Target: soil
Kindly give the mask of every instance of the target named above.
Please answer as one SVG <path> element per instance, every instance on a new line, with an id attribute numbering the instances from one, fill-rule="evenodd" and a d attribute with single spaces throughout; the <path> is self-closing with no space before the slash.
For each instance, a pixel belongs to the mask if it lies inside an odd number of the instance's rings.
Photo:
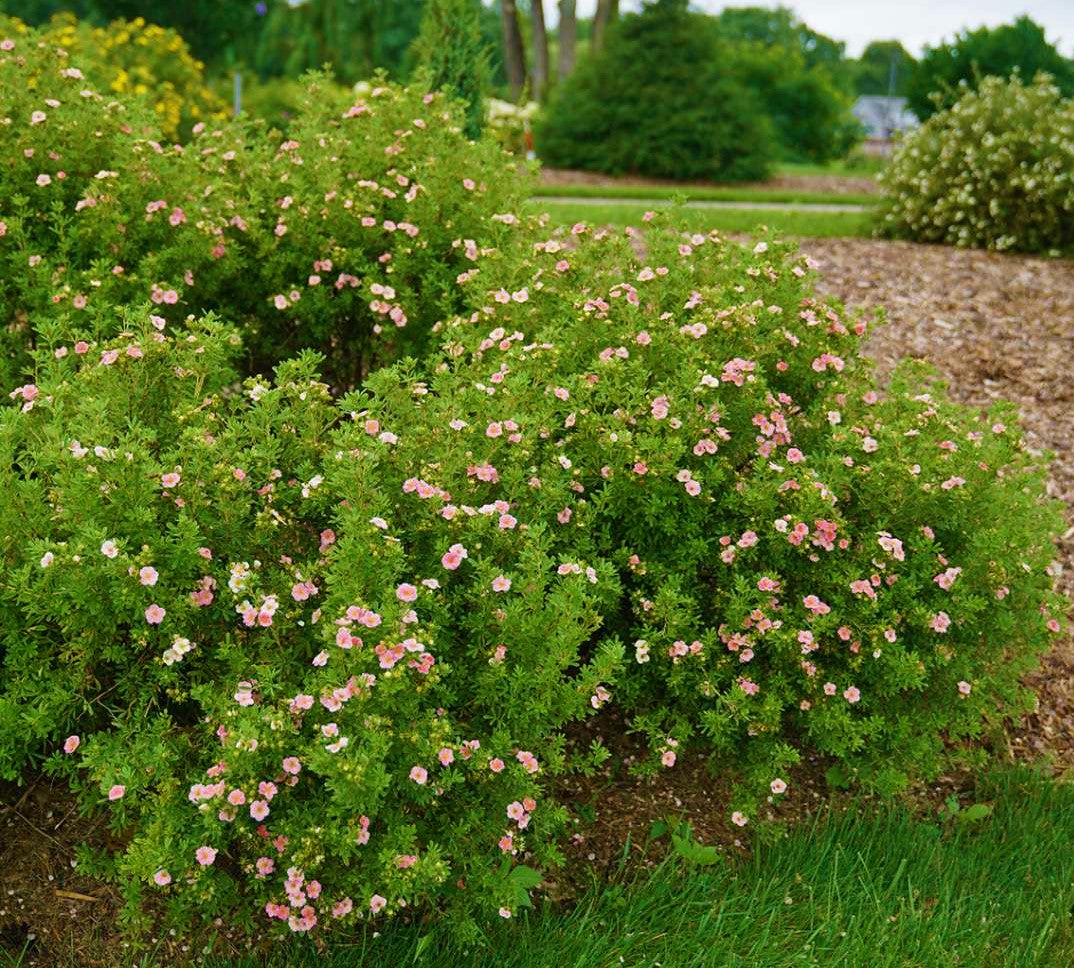
<path id="1" fill-rule="evenodd" d="M 1074 387 L 1069 374 L 1074 355 L 1074 263 L 909 244 L 855 239 L 802 240 L 802 248 L 819 262 L 819 289 L 857 308 L 885 307 L 889 324 L 874 334 L 868 347 L 882 375 L 904 354 L 930 360 L 949 382 L 952 395 L 971 406 L 984 406 L 997 397 L 1017 402 L 1032 446 L 1055 453 L 1048 489 L 1068 504 L 1068 525 L 1074 523 Z M 66 794 L 41 780 L 23 788 L 0 784 L 0 955 L 25 953 L 21 966 L 97 968 L 122 962 L 123 950 L 115 923 L 120 901 L 113 889 L 77 874 L 71 866 L 78 843 L 108 844 L 102 823 L 79 817 Z M 709 774 L 704 757 L 686 754 L 655 783 L 632 777 L 624 764 L 639 751 L 620 723 L 610 716 L 599 724 L 612 756 L 606 769 L 592 779 L 573 778 L 562 783 L 558 793 L 571 805 L 577 831 L 568 849 L 575 864 L 610 876 L 652 862 L 667 852 L 667 841 L 649 841 L 652 824 L 672 816 L 688 820 L 696 837 L 730 855 L 749 852 L 748 834 L 727 823 L 727 789 Z M 1021 761 L 1045 760 L 1059 774 L 1074 773 L 1074 641 L 1067 635 L 1026 682 L 1039 696 L 1038 708 L 1008 731 L 999 754 Z M 771 809 L 794 821 L 827 804 L 842 804 L 824 785 L 825 762 L 808 759 L 786 778 L 795 794 Z M 914 791 L 914 802 L 923 810 L 932 809 L 950 793 L 972 788 L 971 776 L 949 776 Z M 1070 526 L 1058 544 L 1059 584 L 1067 594 L 1074 592 L 1074 526 Z M 570 883 L 548 884 L 552 897 L 570 895 Z"/>
<path id="2" fill-rule="evenodd" d="M 837 195 L 860 194 L 879 194 L 879 187 L 874 179 L 866 175 L 859 176 L 839 175 L 778 175 L 763 182 L 728 185 L 722 185 L 705 181 L 680 181 L 632 176 L 612 176 L 583 171 L 542 168 L 539 175 L 540 184 L 547 186 L 637 187 L 722 188 L 751 189 L 759 192 L 790 191 L 817 192 Z"/>

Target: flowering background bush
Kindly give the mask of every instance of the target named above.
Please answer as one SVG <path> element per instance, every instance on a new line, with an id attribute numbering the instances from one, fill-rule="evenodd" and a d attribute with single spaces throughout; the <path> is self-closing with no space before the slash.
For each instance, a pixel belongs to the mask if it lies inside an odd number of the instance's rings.
<path id="1" fill-rule="evenodd" d="M 4 383 L 14 386 L 39 338 L 34 326 L 47 307 L 63 307 L 77 320 L 94 307 L 151 299 L 162 316 L 176 322 L 192 311 L 215 310 L 244 330 L 248 373 L 266 370 L 304 347 L 317 347 L 331 359 L 325 375 L 337 386 L 352 386 L 374 364 L 424 350 L 433 321 L 461 307 L 456 278 L 505 232 L 504 220 L 525 192 L 525 182 L 493 142 L 469 142 L 460 131 L 457 108 L 441 96 L 379 83 L 363 99 L 316 75 L 305 80 L 305 104 L 285 134 L 241 118 L 212 128 L 196 123 L 189 144 L 167 146 L 143 106 L 99 94 L 84 71 L 59 49 L 32 34 L 6 39 L 0 53 L 0 116 L 6 128 L 0 177 L 0 280 Z"/>
<path id="2" fill-rule="evenodd" d="M 327 357 L 327 375 L 336 386 L 353 386 L 373 365 L 427 349 L 430 328 L 437 319 L 459 308 L 457 276 L 470 268 L 482 249 L 495 244 L 506 229 L 502 222 L 525 193 L 525 183 L 494 142 L 469 142 L 461 131 L 455 106 L 441 95 L 379 83 L 365 97 L 345 91 L 324 77 L 307 77 L 304 109 L 292 119 L 286 136 L 240 121 L 217 129 L 199 128 L 187 149 L 155 158 L 138 188 L 157 193 L 145 216 L 163 234 L 142 265 L 143 294 L 159 302 L 171 291 L 175 300 L 166 315 L 213 309 L 237 323 L 244 331 L 248 372 L 261 372 L 304 347 L 318 347 Z"/>
<path id="3" fill-rule="evenodd" d="M 986 76 L 976 90 L 967 90 L 954 105 L 933 115 L 918 129 L 904 139 L 881 178 L 886 194 L 881 209 L 880 230 L 886 234 L 921 241 L 1000 250 L 1061 251 L 1074 246 L 1074 183 L 1069 176 L 1074 167 L 1074 102 L 1063 96 L 1046 75 L 1040 75 L 1030 84 L 1015 75 L 1008 80 Z"/>
<path id="4" fill-rule="evenodd" d="M 45 26 L 32 31 L 15 18 L 0 18 L 0 33 L 30 41 L 42 41 L 50 47 L 62 49 L 106 95 L 141 101 L 153 112 L 164 135 L 172 140 L 188 135 L 193 124 L 211 119 L 222 120 L 226 115 L 227 105 L 206 86 L 203 65 L 192 56 L 186 43 L 175 30 L 148 23 L 142 18 L 114 21 L 106 27 L 95 27 L 67 14 L 58 14 Z"/>

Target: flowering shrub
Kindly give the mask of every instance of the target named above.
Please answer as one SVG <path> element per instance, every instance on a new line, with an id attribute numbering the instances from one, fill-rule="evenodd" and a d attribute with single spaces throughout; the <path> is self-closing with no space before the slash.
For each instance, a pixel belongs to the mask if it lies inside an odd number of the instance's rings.
<path id="1" fill-rule="evenodd" d="M 985 77 L 976 90 L 969 90 L 951 107 L 934 115 L 903 141 L 881 177 L 886 194 L 881 209 L 880 230 L 886 234 L 918 240 L 1000 250 L 1059 251 L 1074 247 L 1074 186 L 1069 175 L 1074 168 L 1074 102 L 1064 98 L 1045 74 L 1027 84 L 1016 75 L 1009 79 Z"/>
<path id="2" fill-rule="evenodd" d="M 221 119 L 227 115 L 227 105 L 205 85 L 203 65 L 192 56 L 184 40 L 174 30 L 147 23 L 141 16 L 130 21 L 117 20 L 105 27 L 95 27 L 79 21 L 70 14 L 59 14 L 45 27 L 32 33 L 51 47 L 62 48 L 99 88 L 111 96 L 142 99 L 154 113 L 165 136 L 172 140 L 188 134 L 193 124 L 211 118 Z M 32 34 L 22 23 L 11 17 L 0 29 L 27 38 Z"/>
<path id="3" fill-rule="evenodd" d="M 158 194 L 142 218 L 155 221 L 166 235 L 142 267 L 144 293 L 159 302 L 169 290 L 177 295 L 173 314 L 213 308 L 243 327 L 250 372 L 264 370 L 306 346 L 317 347 L 328 357 L 326 374 L 335 385 L 354 385 L 375 363 L 425 351 L 433 322 L 460 307 L 456 278 L 506 231 L 496 217 L 518 205 L 526 186 L 495 143 L 468 141 L 461 132 L 456 109 L 443 96 L 379 83 L 367 98 L 355 97 L 323 77 L 309 77 L 304 110 L 292 120 L 286 138 L 260 127 L 235 123 L 216 130 L 198 127 L 187 150 L 155 161 L 151 185 Z"/>
<path id="4" fill-rule="evenodd" d="M 489 132 L 505 149 L 520 157 L 525 157 L 528 150 L 527 135 L 539 109 L 539 104 L 533 101 L 529 101 L 521 105 L 495 98 L 489 98 L 486 103 L 486 119 Z"/>
<path id="5" fill-rule="evenodd" d="M 308 354 L 278 368 L 275 381 L 248 380 L 241 395 L 218 393 L 238 337 L 210 318 L 175 332 L 156 315 L 130 312 L 128 329 L 109 339 L 57 343 L 39 357 L 39 383 L 23 386 L 0 414 L 0 484 L 9 496 L 0 511 L 6 581 L 1 591 L 3 691 L 0 701 L 0 773 L 10 778 L 47 749 L 46 768 L 68 778 L 89 805 L 109 805 L 116 828 L 134 832 L 116 866 L 133 902 L 152 889 L 176 917 L 238 913 L 301 932 L 438 900 L 463 918 L 478 911 L 510 917 L 540 878 L 529 864 L 552 864 L 563 811 L 547 797 L 547 779 L 564 768 L 561 727 L 588 715 L 622 659 L 622 649 L 611 641 L 580 655 L 619 590 L 607 565 L 581 582 L 558 576 L 544 529 L 508 527 L 502 504 L 431 524 L 412 507 L 424 495 L 388 491 L 374 456 L 396 436 L 388 426 L 335 433 L 336 412 Z"/>
<path id="6" fill-rule="evenodd" d="M 5 386 L 17 383 L 37 338 L 34 327 L 48 306 L 60 306 L 77 319 L 95 307 L 151 299 L 164 318 L 178 323 L 191 311 L 214 310 L 243 328 L 250 372 L 264 371 L 309 345 L 328 355 L 327 375 L 336 385 L 353 385 L 375 363 L 424 350 L 434 320 L 461 308 L 456 278 L 506 231 L 496 217 L 513 209 L 526 187 L 495 143 L 470 143 L 459 131 L 455 109 L 439 96 L 382 84 L 358 100 L 326 78 L 309 78 L 304 86 L 307 100 L 286 136 L 241 119 L 214 129 L 196 125 L 190 145 L 165 147 L 140 107 L 102 97 L 62 52 L 30 36 L 0 39 L 0 116 L 9 130 L 0 153 L 0 324 L 0 375 Z"/>
<path id="7" fill-rule="evenodd" d="M 796 794 L 789 769 L 807 748 L 831 756 L 864 783 L 887 792 L 934 770 L 990 717 L 1026 707 L 1017 679 L 1061 628 L 1049 568 L 1059 517 L 1006 405 L 982 415 L 951 404 L 923 372 L 905 367 L 881 393 L 857 353 L 868 324 L 812 297 L 809 264 L 775 242 L 744 249 L 710 235 L 685 236 L 653 219 L 643 239 L 577 227 L 557 234 L 504 213 L 501 246 L 475 252 L 449 299 L 481 308 L 436 324 L 441 351 L 382 369 L 334 404 L 309 352 L 237 387 L 232 371 L 239 335 L 213 318 L 170 320 L 153 305 L 127 310 L 117 336 L 110 307 L 97 303 L 80 320 L 41 321 L 32 381 L 13 389 L 0 419 L 0 541 L 6 578 L 0 589 L 0 774 L 10 778 L 41 762 L 110 816 L 130 842 L 110 864 L 134 909 L 151 892 L 177 922 L 194 916 L 306 933 L 427 905 L 446 911 L 464 931 L 478 918 L 512 917 L 553 863 L 566 812 L 554 802 L 549 780 L 569 769 L 591 769 L 606 753 L 567 745 L 566 726 L 617 707 L 652 750 L 642 771 L 673 770 L 685 749 L 702 748 L 736 783 L 730 821 L 745 826 L 768 799 Z"/>
<path id="8" fill-rule="evenodd" d="M 477 279 L 485 308 L 447 328 L 447 358 L 428 386 L 415 384 L 409 371 L 385 370 L 370 380 L 369 398 L 347 404 L 388 426 L 405 428 L 381 459 L 430 487 L 425 516 L 455 517 L 459 506 L 502 500 L 521 524 L 548 529 L 561 572 L 578 575 L 588 567 L 614 566 L 625 594 L 606 619 L 606 630 L 633 642 L 631 668 L 620 677 L 613 699 L 649 739 L 655 765 L 674 766 L 678 750 L 693 739 L 712 751 L 716 769 L 741 771 L 737 818 L 748 818 L 804 746 L 833 755 L 868 784 L 889 791 L 938 767 L 946 740 L 976 735 L 989 710 L 1019 711 L 1027 699 L 1017 680 L 1059 628 L 1048 569 L 1060 518 L 1043 496 L 1040 469 L 1024 450 L 1009 406 L 981 416 L 953 404 L 919 371 L 905 368 L 882 394 L 857 356 L 868 325 L 812 298 L 807 266 L 764 241 L 750 253 L 710 236 L 661 233 L 653 225 L 638 256 L 626 240 L 584 227 L 536 242 L 528 259 L 503 271 L 488 265 Z"/>
<path id="9" fill-rule="evenodd" d="M 30 30 L 9 34 L 0 29 L 0 124 L 4 133 L 0 149 L 0 377 L 9 388 L 26 366 L 36 339 L 34 323 L 58 306 L 81 316 L 120 280 L 138 244 L 125 230 L 131 215 L 117 197 L 117 185 L 123 183 L 136 158 L 134 150 L 139 138 L 153 138 L 157 133 L 151 117 L 139 108 L 105 96 L 68 55 Z M 136 178 L 126 190 L 136 192 Z"/>

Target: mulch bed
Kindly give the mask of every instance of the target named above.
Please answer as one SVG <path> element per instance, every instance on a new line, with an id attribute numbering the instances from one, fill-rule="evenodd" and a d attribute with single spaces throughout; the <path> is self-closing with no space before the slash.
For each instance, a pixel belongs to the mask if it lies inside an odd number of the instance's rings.
<path id="1" fill-rule="evenodd" d="M 802 248 L 819 262 L 819 289 L 855 308 L 885 307 L 889 323 L 871 338 L 869 349 L 882 375 L 903 355 L 930 360 L 949 383 L 952 396 L 975 407 L 1003 397 L 1018 404 L 1031 446 L 1056 453 L 1048 484 L 1052 494 L 1074 507 L 1074 382 L 1069 375 L 1074 354 L 1074 263 L 872 240 L 803 240 Z M 75 846 L 84 840 L 106 843 L 104 826 L 77 816 L 65 794 L 41 782 L 30 790 L 0 785 L 0 950 L 18 954 L 26 946 L 25 966 L 104 966 L 121 962 L 123 953 L 115 925 L 119 897 L 108 887 L 79 876 L 71 867 Z M 610 718 L 601 722 L 605 741 L 614 754 L 606 771 L 591 779 L 575 778 L 563 783 L 559 792 L 574 806 L 578 830 L 569 848 L 572 858 L 598 873 L 615 873 L 628 855 L 632 866 L 656 860 L 668 848 L 646 842 L 653 823 L 671 815 L 686 818 L 700 839 L 734 855 L 749 850 L 742 831 L 726 824 L 726 790 L 709 775 L 703 757 L 685 756 L 655 784 L 632 778 L 622 761 L 638 752 L 620 725 Z M 1074 772 L 1074 642 L 1067 636 L 1027 680 L 1040 697 L 1037 710 L 1008 732 L 1005 755 L 1025 761 L 1049 757 L 1057 773 Z M 787 776 L 796 795 L 778 806 L 782 816 L 805 816 L 833 798 L 823 787 L 825 763 L 812 759 Z M 915 791 L 919 804 L 932 805 L 969 784 L 971 778 L 952 776 Z M 1069 527 L 1059 544 L 1060 588 L 1074 593 L 1074 527 Z M 570 884 L 552 885 L 552 896 L 570 893 Z"/>

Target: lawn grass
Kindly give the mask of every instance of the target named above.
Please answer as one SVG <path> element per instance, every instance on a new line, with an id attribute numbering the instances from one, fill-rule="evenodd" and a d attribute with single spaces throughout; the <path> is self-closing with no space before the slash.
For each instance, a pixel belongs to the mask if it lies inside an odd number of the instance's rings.
<path id="1" fill-rule="evenodd" d="M 839 194 L 830 192 L 756 187 L 730 187 L 664 186 L 538 185 L 533 192 L 534 197 L 605 198 L 614 199 L 670 201 L 681 198 L 693 201 L 754 202 L 797 204 L 826 204 L 871 205 L 876 203 L 878 195 L 865 193 Z"/>
<path id="2" fill-rule="evenodd" d="M 276 964 L 304 968 L 396 968 L 402 966 L 501 968 L 610 968 L 618 965 L 690 968 L 779 968 L 808 965 L 830 968 L 1064 968 L 1074 963 L 1074 853 L 1071 849 L 1074 785 L 1055 783 L 1021 766 L 983 777 L 973 797 L 995 809 L 988 818 L 965 823 L 916 818 L 904 807 L 891 806 L 870 817 L 852 812 L 823 816 L 773 846 L 758 848 L 750 862 L 691 869 L 672 859 L 640 881 L 597 886 L 566 914 L 551 907 L 494 926 L 481 945 L 459 945 L 446 936 L 424 935 L 414 926 L 387 926 L 355 943 L 319 955 L 307 943 L 287 947 Z M 208 961 L 205 968 L 261 968 L 265 961 Z"/>
<path id="3" fill-rule="evenodd" d="M 834 176 L 841 177 L 871 177 L 881 171 L 887 162 L 887 158 L 867 157 L 857 157 L 852 161 L 838 160 L 821 164 L 813 162 L 781 162 L 776 165 L 775 170 L 776 175 Z"/>
<path id="4" fill-rule="evenodd" d="M 715 230 L 727 233 L 756 233 L 763 225 L 779 235 L 810 237 L 870 237 L 872 230 L 872 215 L 867 212 L 823 212 L 789 209 L 783 210 L 718 209 L 684 207 L 677 210 L 677 218 L 686 230 L 704 232 Z M 584 222 L 594 225 L 642 226 L 646 206 L 624 202 L 604 205 L 581 203 L 556 203 L 536 199 L 526 203 L 526 210 L 532 214 L 548 213 L 556 225 Z"/>

